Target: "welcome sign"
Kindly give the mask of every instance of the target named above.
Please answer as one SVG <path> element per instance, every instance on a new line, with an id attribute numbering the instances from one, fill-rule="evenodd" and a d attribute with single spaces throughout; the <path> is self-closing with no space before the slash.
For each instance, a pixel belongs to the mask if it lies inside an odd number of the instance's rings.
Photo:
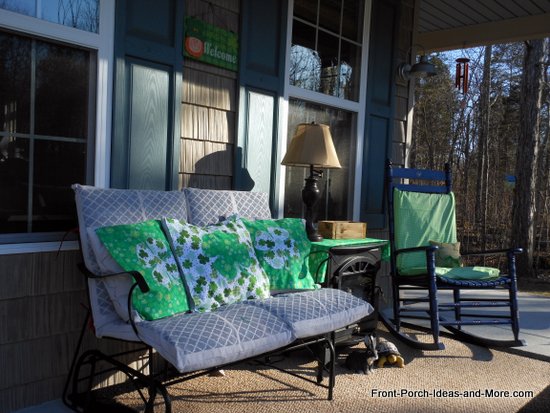
<path id="1" fill-rule="evenodd" d="M 234 71 L 238 71 L 238 36 L 233 32 L 225 30 L 190 16 L 185 18 L 184 56 L 192 58 L 199 61 Z"/>

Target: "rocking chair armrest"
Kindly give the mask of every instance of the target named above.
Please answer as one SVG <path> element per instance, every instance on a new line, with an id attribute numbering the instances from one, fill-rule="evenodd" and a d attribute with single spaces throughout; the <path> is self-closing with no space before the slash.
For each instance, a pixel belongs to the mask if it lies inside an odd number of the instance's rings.
<path id="1" fill-rule="evenodd" d="M 78 267 L 80 270 L 87 278 L 99 280 L 107 278 L 125 275 L 129 275 L 133 278 L 140 289 L 144 293 L 148 292 L 150 289 L 146 281 L 141 273 L 137 271 L 125 271 L 121 272 L 102 275 L 97 275 L 88 270 L 84 263 L 78 263 Z"/>
<path id="2" fill-rule="evenodd" d="M 501 249 L 482 251 L 475 251 L 461 252 L 462 257 L 463 256 L 474 256 L 479 255 L 477 256 L 487 255 L 506 254 L 517 255 L 523 253 L 523 248 L 518 247 L 514 247 L 516 248 Z"/>

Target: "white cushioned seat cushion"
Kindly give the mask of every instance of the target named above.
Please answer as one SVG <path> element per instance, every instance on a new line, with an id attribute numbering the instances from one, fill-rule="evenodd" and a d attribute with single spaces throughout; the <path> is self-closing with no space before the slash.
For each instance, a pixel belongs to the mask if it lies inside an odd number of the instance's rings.
<path id="1" fill-rule="evenodd" d="M 166 360 L 172 364 L 181 372 L 187 372 L 219 366 L 274 350 L 289 344 L 294 340 L 293 333 L 286 323 L 262 307 L 247 305 L 243 303 L 234 303 L 227 306 L 223 306 L 212 312 L 180 314 L 162 319 L 151 321 L 141 321 L 136 324 L 140 337 L 143 341 L 156 349 Z"/>
<path id="2" fill-rule="evenodd" d="M 187 372 L 219 366 L 272 351 L 290 344 L 297 339 L 324 334 L 347 326 L 369 315 L 374 310 L 370 304 L 344 291 L 333 289 L 322 289 L 313 291 L 283 294 L 265 299 L 251 300 L 220 307 L 214 311 L 206 313 L 187 313 L 152 321 L 137 321 L 136 326 L 141 340 L 153 347 L 169 362 L 181 372 Z M 125 338 L 135 340 L 132 331 L 126 331 Z M 106 335 L 111 337 L 112 327 Z M 126 330 L 131 330 L 130 326 L 126 324 Z"/>
<path id="3" fill-rule="evenodd" d="M 263 308 L 288 323 L 291 328 L 295 338 L 304 338 L 327 333 L 350 325 L 369 315 L 373 310 L 371 304 L 345 291 L 329 288 L 317 290 L 284 294 L 261 300 L 248 300 L 244 304 Z"/>

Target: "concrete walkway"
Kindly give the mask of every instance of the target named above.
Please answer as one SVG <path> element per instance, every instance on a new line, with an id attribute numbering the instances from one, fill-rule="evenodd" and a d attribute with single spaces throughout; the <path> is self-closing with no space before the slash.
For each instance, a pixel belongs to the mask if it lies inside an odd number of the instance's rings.
<path id="1" fill-rule="evenodd" d="M 543 296 L 519 292 L 518 296 L 520 315 L 520 338 L 527 342 L 527 346 L 506 349 L 506 351 L 512 352 L 516 354 L 539 359 L 550 362 L 550 297 Z M 487 326 L 475 328 L 482 328 L 487 331 L 496 338 L 510 338 L 510 330 L 503 326 L 487 327 Z"/>
<path id="2" fill-rule="evenodd" d="M 536 358 L 550 363 L 550 297 L 545 297 L 527 293 L 519 293 L 518 295 L 520 314 L 520 337 L 526 341 L 527 345 L 523 347 L 518 347 L 506 350 L 516 354 L 528 357 Z M 61 400 L 55 400 L 44 404 L 23 409 L 15 413 L 68 413 L 73 411 L 64 406 Z M 490 333 L 493 338 L 510 338 L 510 331 L 504 327 L 493 327 L 481 326 L 472 328 L 483 328 L 485 334 Z M 487 295 L 489 298 L 492 292 L 488 292 Z"/>
<path id="3" fill-rule="evenodd" d="M 520 314 L 520 338 L 526 341 L 526 346 L 502 349 L 501 350 L 520 355 L 550 362 L 550 297 L 521 292 L 517 294 Z M 489 326 L 485 325 L 483 326 L 470 326 L 464 327 L 465 330 L 480 336 L 496 339 L 511 340 L 513 336 L 509 325 L 503 325 Z M 485 291 L 483 295 L 486 298 L 495 298 L 507 293 L 503 291 Z M 440 292 L 440 301 L 446 300 L 452 303 L 452 294 L 450 291 Z M 502 307 L 498 310 L 485 308 L 481 309 L 475 309 L 475 311 L 484 311 L 488 314 L 507 311 L 506 307 Z M 468 291 L 463 291 L 462 298 L 468 297 Z M 430 325 L 426 320 L 426 326 Z"/>

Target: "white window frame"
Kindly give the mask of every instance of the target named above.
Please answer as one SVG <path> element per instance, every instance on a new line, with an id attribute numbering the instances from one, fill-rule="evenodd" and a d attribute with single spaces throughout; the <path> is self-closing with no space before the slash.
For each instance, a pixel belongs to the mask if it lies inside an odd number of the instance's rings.
<path id="1" fill-rule="evenodd" d="M 72 44 L 96 51 L 97 55 L 96 115 L 95 126 L 94 185 L 103 188 L 109 187 L 110 172 L 112 107 L 114 53 L 115 9 L 115 0 L 100 0 L 99 9 L 100 13 L 98 33 L 88 32 L 5 10 L 0 9 L 0 28 L 12 30 L 26 34 L 52 40 L 61 41 L 68 44 Z M 0 244 L 0 255 L 39 252 L 47 252 L 60 250 L 74 250 L 79 248 L 78 241 L 65 241 L 62 245 L 58 242 L 47 242 L 7 244 Z"/>
<path id="2" fill-rule="evenodd" d="M 365 0 L 362 43 L 359 97 L 358 101 L 352 101 L 295 86 L 289 84 L 290 68 L 290 55 L 292 43 L 292 35 L 294 0 L 289 0 L 289 7 L 287 19 L 287 33 L 284 93 L 279 102 L 280 109 L 278 122 L 279 132 L 277 153 L 278 177 L 276 181 L 276 189 L 279 201 L 277 208 L 279 217 L 283 217 L 284 207 L 285 183 L 285 166 L 279 165 L 286 151 L 289 137 L 287 133 L 288 123 L 289 99 L 294 98 L 313 103 L 357 113 L 357 134 L 355 138 L 356 152 L 354 174 L 354 190 L 352 204 L 352 220 L 359 220 L 360 212 L 362 173 L 366 108 L 367 75 L 369 46 L 370 20 L 372 5 L 372 0 Z"/>

